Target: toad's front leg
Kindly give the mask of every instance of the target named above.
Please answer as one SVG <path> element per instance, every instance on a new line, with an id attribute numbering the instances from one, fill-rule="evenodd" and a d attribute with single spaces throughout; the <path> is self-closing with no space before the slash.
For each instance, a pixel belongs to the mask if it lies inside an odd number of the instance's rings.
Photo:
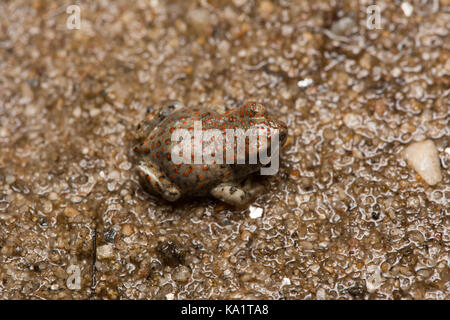
<path id="1" fill-rule="evenodd" d="M 173 183 L 160 169 L 157 165 L 150 161 L 141 161 L 138 167 L 139 172 L 144 178 L 149 189 L 159 194 L 166 200 L 172 202 L 178 200 L 181 196 L 181 192 L 178 186 Z"/>

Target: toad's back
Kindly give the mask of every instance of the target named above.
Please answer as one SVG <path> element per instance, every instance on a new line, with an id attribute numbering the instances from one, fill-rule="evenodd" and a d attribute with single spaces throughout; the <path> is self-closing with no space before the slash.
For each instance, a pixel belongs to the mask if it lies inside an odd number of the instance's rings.
<path id="1" fill-rule="evenodd" d="M 148 153 L 149 158 L 162 169 L 172 181 L 180 187 L 184 194 L 204 194 L 208 193 L 208 189 L 219 183 L 243 178 L 249 174 L 258 170 L 259 166 L 246 164 L 238 165 L 225 163 L 225 143 L 222 144 L 222 159 L 221 164 L 203 162 L 199 163 L 195 162 L 194 149 L 195 144 L 192 140 L 190 163 L 183 163 L 175 164 L 172 158 L 172 152 L 174 148 L 180 149 L 180 142 L 172 141 L 172 134 L 179 129 L 184 129 L 188 131 L 194 140 L 194 129 L 197 130 L 195 126 L 201 124 L 201 131 L 213 129 L 219 130 L 222 135 L 222 141 L 225 141 L 226 129 L 241 129 L 245 130 L 256 124 L 256 121 L 249 121 L 245 116 L 247 115 L 243 111 L 243 117 L 238 117 L 232 112 L 222 115 L 203 109 L 198 108 L 190 109 L 184 108 L 175 112 L 160 123 L 150 134 L 143 147 Z"/>

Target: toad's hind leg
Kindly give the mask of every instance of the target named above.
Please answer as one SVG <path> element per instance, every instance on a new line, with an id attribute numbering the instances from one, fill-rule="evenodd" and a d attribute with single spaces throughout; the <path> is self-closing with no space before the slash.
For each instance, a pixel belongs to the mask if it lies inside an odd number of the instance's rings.
<path id="1" fill-rule="evenodd" d="M 181 196 L 181 192 L 179 188 L 171 181 L 167 177 L 160 169 L 157 165 L 154 164 L 150 161 L 141 161 L 138 166 L 138 170 L 145 180 L 150 189 L 161 195 L 165 200 L 172 202 L 178 200 Z"/>
<path id="2" fill-rule="evenodd" d="M 216 198 L 224 202 L 234 206 L 243 206 L 248 203 L 251 199 L 250 194 L 243 189 L 239 188 L 237 185 L 230 182 L 226 182 L 228 183 L 223 183 L 218 185 L 210 191 L 211 195 Z"/>

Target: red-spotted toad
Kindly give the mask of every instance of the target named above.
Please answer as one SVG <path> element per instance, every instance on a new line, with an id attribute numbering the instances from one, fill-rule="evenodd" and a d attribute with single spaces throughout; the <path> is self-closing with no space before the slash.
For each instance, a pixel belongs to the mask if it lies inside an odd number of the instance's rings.
<path id="1" fill-rule="evenodd" d="M 269 118 L 265 109 L 260 103 L 250 103 L 222 114 L 203 108 L 188 108 L 178 101 L 170 101 L 161 109 L 148 114 L 146 119 L 138 125 L 137 136 L 143 142 L 134 147 L 135 151 L 141 155 L 142 159 L 138 166 L 138 171 L 145 180 L 148 188 L 154 193 L 159 194 L 168 201 L 175 201 L 184 196 L 202 196 L 211 195 L 229 204 L 236 205 L 243 205 L 249 201 L 251 192 L 239 187 L 244 178 L 257 171 L 264 166 L 259 161 L 255 164 L 249 164 L 249 156 L 251 152 L 265 151 L 272 155 L 270 141 L 277 139 L 276 150 L 285 143 L 287 135 L 287 127 L 283 122 Z M 223 147 L 221 161 L 214 161 L 210 163 L 194 161 L 194 151 L 192 147 L 191 163 L 175 163 L 172 152 L 176 146 L 180 147 L 180 142 L 172 141 L 173 134 L 179 129 L 184 129 L 194 135 L 194 126 L 201 124 L 202 133 L 212 129 L 218 129 L 221 135 Z M 238 164 L 239 153 L 234 153 L 233 163 L 227 162 L 225 145 L 226 135 L 232 130 L 236 133 L 240 130 L 255 129 L 260 133 L 265 133 L 268 143 L 264 144 L 260 143 L 249 147 L 250 139 L 245 140 L 245 154 L 247 161 L 243 164 Z M 235 134 L 233 152 L 238 149 L 237 139 Z M 210 154 L 215 155 L 215 151 Z"/>

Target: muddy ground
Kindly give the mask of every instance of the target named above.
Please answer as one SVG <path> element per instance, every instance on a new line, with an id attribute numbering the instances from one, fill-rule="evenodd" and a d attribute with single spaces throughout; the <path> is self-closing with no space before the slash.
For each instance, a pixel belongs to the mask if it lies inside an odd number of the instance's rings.
<path id="1" fill-rule="evenodd" d="M 449 147 L 450 1 L 377 1 L 378 7 L 368 13 L 369 1 L 243 1 L 65 1 L 0 1 L 0 299 L 222 299 L 450 299 L 449 247 L 450 151 Z M 149 106 L 157 109 L 165 99 L 179 99 L 190 107 L 201 105 L 229 109 L 252 99 L 269 105 L 269 114 L 288 123 L 289 138 L 281 153 L 281 168 L 276 176 L 253 178 L 267 190 L 247 208 L 237 210 L 211 198 L 187 200 L 173 204 L 148 194 L 139 184 L 132 147 L 136 142 L 133 130 Z M 441 181 L 431 186 L 402 158 L 402 151 L 413 142 L 431 139 L 437 151 Z M 66 10 L 71 3 L 80 5 L 81 29 Z"/>

